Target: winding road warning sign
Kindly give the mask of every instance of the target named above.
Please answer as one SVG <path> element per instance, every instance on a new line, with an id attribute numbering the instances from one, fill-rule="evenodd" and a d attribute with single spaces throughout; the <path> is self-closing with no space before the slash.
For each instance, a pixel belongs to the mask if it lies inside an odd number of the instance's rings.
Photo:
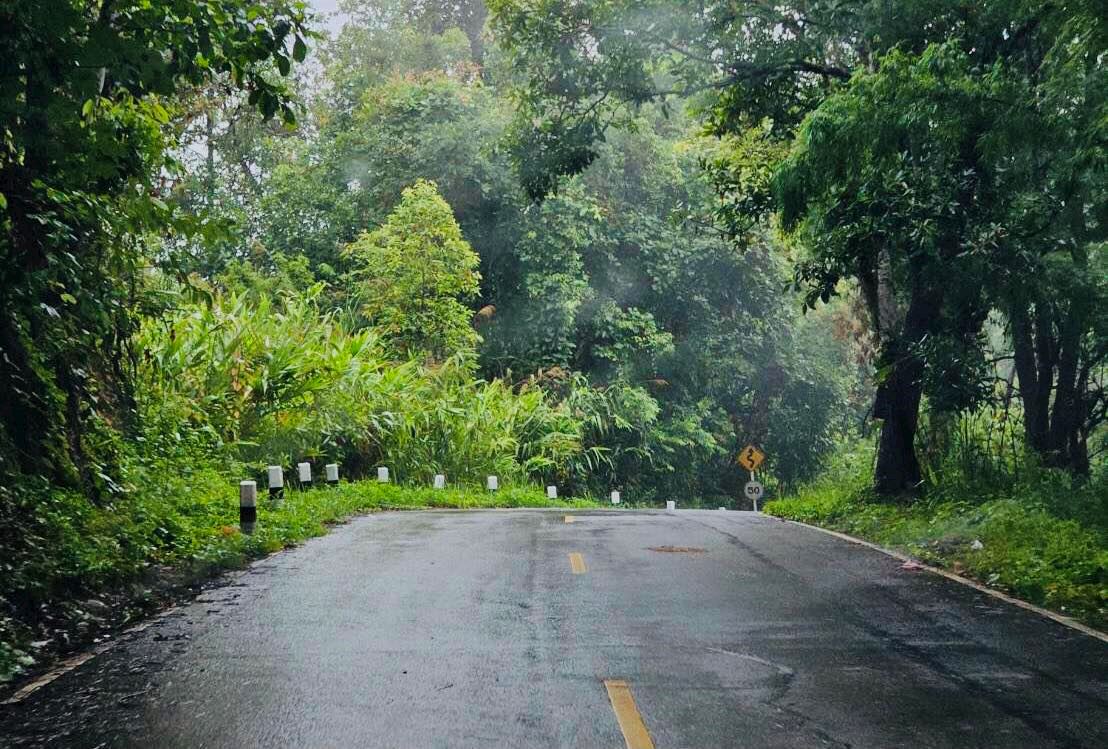
<path id="1" fill-rule="evenodd" d="M 764 461 L 767 455 L 753 445 L 747 445 L 739 454 L 737 461 L 744 468 L 749 471 L 755 471 Z"/>

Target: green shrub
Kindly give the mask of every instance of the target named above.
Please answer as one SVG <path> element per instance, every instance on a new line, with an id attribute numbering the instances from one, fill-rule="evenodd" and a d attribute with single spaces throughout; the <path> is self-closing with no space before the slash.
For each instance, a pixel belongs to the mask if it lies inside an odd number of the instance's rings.
<path id="1" fill-rule="evenodd" d="M 320 310 L 318 288 L 302 294 L 272 298 L 250 294 L 215 294 L 210 305 L 185 305 L 168 323 L 147 321 L 137 343 L 150 354 L 141 368 L 140 411 L 144 428 L 144 455 L 186 463 L 193 455 L 214 453 L 255 466 L 319 456 L 344 463 L 348 474 L 359 475 L 379 464 L 389 465 L 399 477 L 424 480 L 441 471 L 458 480 L 474 480 L 490 473 L 517 479 L 563 470 L 581 451 L 581 426 L 568 407 L 553 405 L 539 387 L 517 391 L 500 381 L 478 381 L 472 361 L 459 355 L 437 364 L 415 359 L 396 361 L 375 333 L 349 330 L 336 313 Z"/>

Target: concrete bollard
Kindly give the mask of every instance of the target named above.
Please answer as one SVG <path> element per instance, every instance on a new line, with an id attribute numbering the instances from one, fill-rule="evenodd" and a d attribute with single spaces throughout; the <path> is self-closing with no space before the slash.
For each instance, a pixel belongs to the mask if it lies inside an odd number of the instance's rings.
<path id="1" fill-rule="evenodd" d="M 333 463 L 325 465 L 325 472 L 326 482 L 331 485 L 337 485 L 339 481 L 339 477 L 338 464 Z"/>
<path id="2" fill-rule="evenodd" d="M 445 489 L 445 475 L 441 474 L 436 474 L 433 479 L 433 488 L 437 490 Z"/>
<path id="3" fill-rule="evenodd" d="M 494 475 L 487 476 L 487 481 L 486 483 L 488 491 L 497 491 L 499 488 L 498 477 Z"/>
<path id="4" fill-rule="evenodd" d="M 611 504 L 615 505 L 620 504 L 621 500 L 620 491 L 613 490 L 610 495 Z"/>
<path id="5" fill-rule="evenodd" d="M 283 467 L 279 466 L 268 466 L 267 471 L 269 498 L 273 506 L 278 506 L 282 503 L 284 491 Z"/>
<path id="6" fill-rule="evenodd" d="M 546 487 L 546 495 L 548 499 L 557 499 L 557 487 L 552 485 Z"/>
<path id="7" fill-rule="evenodd" d="M 383 483 L 389 483 L 389 468 L 381 466 L 377 470 L 377 474 L 378 482 Z"/>
<path id="8" fill-rule="evenodd" d="M 310 487 L 312 484 L 312 472 L 310 463 L 306 462 L 302 462 L 297 465 L 298 471 L 298 475 L 299 481 L 302 487 Z"/>
<path id="9" fill-rule="evenodd" d="M 666 508 L 667 512 L 674 512 L 676 509 L 676 505 L 675 501 L 671 500 L 666 500 Z"/>
<path id="10" fill-rule="evenodd" d="M 256 503 L 257 491 L 256 482 L 252 480 L 244 480 L 240 482 L 240 529 L 245 534 L 252 534 L 254 530 L 257 516 Z"/>

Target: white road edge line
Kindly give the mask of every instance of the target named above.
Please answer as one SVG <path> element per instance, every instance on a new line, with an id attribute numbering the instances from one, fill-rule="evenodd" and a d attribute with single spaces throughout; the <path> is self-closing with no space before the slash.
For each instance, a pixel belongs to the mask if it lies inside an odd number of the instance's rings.
<path id="1" fill-rule="evenodd" d="M 976 581 L 930 565 L 910 556 L 846 534 L 799 521 L 782 518 L 775 519 L 814 530 L 879 552 L 904 562 L 911 562 L 917 564 L 923 570 L 961 584 L 1020 608 L 1033 612 L 1062 625 L 1104 642 L 1108 644 L 1108 634 L 1095 629 L 1072 618 L 1049 610 L 991 588 Z"/>

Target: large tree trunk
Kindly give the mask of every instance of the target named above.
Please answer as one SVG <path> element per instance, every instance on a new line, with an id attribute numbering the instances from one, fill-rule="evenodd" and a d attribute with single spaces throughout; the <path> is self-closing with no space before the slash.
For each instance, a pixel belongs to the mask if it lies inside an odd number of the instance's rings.
<path id="1" fill-rule="evenodd" d="M 1059 333 L 1055 395 L 1048 436 L 1049 452 L 1045 455 L 1047 465 L 1067 469 L 1078 472 L 1079 456 L 1073 454 L 1080 428 L 1084 420 L 1083 415 L 1079 413 L 1078 372 L 1080 341 L 1080 322 L 1071 310 L 1062 317 Z"/>
<path id="2" fill-rule="evenodd" d="M 488 16 L 488 12 L 484 2 L 480 1 L 471 3 L 464 13 L 460 24 L 469 42 L 471 53 L 471 61 L 478 66 L 483 66 L 485 52 L 483 35 L 485 22 Z"/>
<path id="3" fill-rule="evenodd" d="M 1019 391 L 1024 410 L 1025 437 L 1028 447 L 1037 454 L 1044 465 L 1082 474 L 1089 472 L 1089 464 L 1084 430 L 1088 414 L 1088 406 L 1084 399 L 1086 370 L 1081 361 L 1081 311 L 1072 305 L 1067 309 L 1060 310 L 1040 301 L 1029 314 L 1024 306 L 1018 305 L 1009 310 Z"/>
<path id="4" fill-rule="evenodd" d="M 893 496 L 914 490 L 922 481 L 921 468 L 914 448 L 923 386 L 924 363 L 917 348 L 934 326 L 942 303 L 942 289 L 925 288 L 922 284 L 914 285 L 900 335 L 883 343 L 882 364 L 887 370 L 877 389 L 874 408 L 874 418 L 882 420 L 874 479 L 874 488 L 880 495 Z"/>
<path id="5" fill-rule="evenodd" d="M 1074 241 L 1068 251 L 1073 265 L 1066 278 L 1074 284 L 1054 291 L 1051 296 L 1037 296 L 1045 266 L 1038 273 L 1026 275 L 1033 285 L 1010 301 L 1008 309 L 1020 395 L 1023 403 L 1027 447 L 1038 455 L 1043 465 L 1064 469 L 1079 475 L 1087 475 L 1090 469 L 1087 442 L 1088 433 L 1103 419 L 1097 407 L 1101 396 L 1090 390 L 1090 375 L 1102 364 L 1106 352 L 1090 349 L 1083 341 L 1084 335 L 1094 327 L 1099 302 L 1093 289 L 1083 282 L 1091 277 L 1088 250 L 1092 243 L 1106 239 L 1103 229 L 1092 235 L 1085 219 L 1090 204 L 1087 192 L 1081 187 L 1067 199 L 1065 210 Z"/>
<path id="6" fill-rule="evenodd" d="M 922 388 L 918 378 L 914 378 L 909 370 L 916 368 L 903 365 L 894 366 L 894 370 L 878 387 L 874 411 L 876 417 L 882 420 L 874 479 L 874 489 L 880 494 L 888 496 L 900 494 L 917 486 L 922 480 L 921 470 L 914 446 Z"/>
<path id="7" fill-rule="evenodd" d="M 1052 355 L 1049 336 L 1043 336 L 1041 332 L 1046 314 L 1045 310 L 1036 309 L 1034 321 L 1025 307 L 1017 305 L 1010 310 L 1011 327 L 1014 347 L 1014 362 L 1019 384 L 1019 393 L 1023 406 L 1025 439 L 1028 447 L 1038 453 L 1046 453 L 1048 446 L 1049 422 L 1049 407 L 1053 368 Z"/>

